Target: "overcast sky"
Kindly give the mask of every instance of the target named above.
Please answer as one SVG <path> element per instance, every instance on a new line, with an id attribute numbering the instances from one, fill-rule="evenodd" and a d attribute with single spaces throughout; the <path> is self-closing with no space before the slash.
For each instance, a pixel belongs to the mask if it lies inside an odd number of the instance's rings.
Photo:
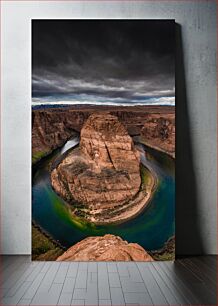
<path id="1" fill-rule="evenodd" d="M 174 105 L 175 86 L 174 71 L 174 50 L 175 46 L 174 27 L 174 21 L 140 20 L 106 20 L 32 20 L 32 88 L 33 104 L 44 103 L 71 103 L 122 104 L 163 104 Z"/>

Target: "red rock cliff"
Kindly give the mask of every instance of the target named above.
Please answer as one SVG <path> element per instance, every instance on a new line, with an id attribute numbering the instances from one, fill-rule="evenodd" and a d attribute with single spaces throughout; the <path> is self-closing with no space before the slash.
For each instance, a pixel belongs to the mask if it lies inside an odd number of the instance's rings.
<path id="1" fill-rule="evenodd" d="M 63 145 L 71 136 L 75 135 L 75 128 L 74 130 L 75 125 L 69 115 L 61 112 L 55 114 L 51 112 L 41 111 L 37 111 L 32 113 L 32 150 L 33 162 L 50 153 L 55 149 Z"/>
<path id="2" fill-rule="evenodd" d="M 163 114 L 165 115 L 159 114 L 150 114 L 145 118 L 143 127 L 141 131 L 141 133 L 142 137 L 147 145 L 154 148 L 169 154 L 170 155 L 174 157 L 175 157 L 175 115 L 173 114 Z"/>

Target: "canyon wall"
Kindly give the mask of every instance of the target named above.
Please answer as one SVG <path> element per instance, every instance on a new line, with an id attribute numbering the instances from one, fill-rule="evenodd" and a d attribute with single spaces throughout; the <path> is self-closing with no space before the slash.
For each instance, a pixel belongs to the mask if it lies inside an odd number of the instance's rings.
<path id="1" fill-rule="evenodd" d="M 50 153 L 55 149 L 63 145 L 66 141 L 68 139 L 76 134 L 76 123 L 81 121 L 84 122 L 83 114 L 74 114 L 77 116 L 71 116 L 71 113 L 63 112 L 61 110 L 57 112 L 43 111 L 33 111 L 32 114 L 32 163 L 37 162 L 41 157 L 45 156 Z"/>
<path id="2" fill-rule="evenodd" d="M 153 107 L 149 106 L 145 107 L 97 107 L 86 106 L 86 107 L 63 108 L 45 109 L 33 110 L 32 115 L 32 148 L 33 162 L 37 161 L 42 157 L 46 155 L 56 148 L 62 146 L 70 137 L 74 136 L 76 132 L 80 132 L 83 125 L 89 116 L 98 109 L 102 111 L 110 112 L 111 115 L 115 115 L 128 131 L 130 136 L 141 135 L 142 139 L 145 143 L 147 145 L 168 153 L 173 156 L 175 152 L 175 120 L 174 107 L 167 107 L 163 106 L 159 107 Z"/>
<path id="3" fill-rule="evenodd" d="M 164 152 L 172 156 L 173 157 L 175 157 L 175 115 L 173 114 L 149 114 L 145 119 L 144 124 L 141 130 L 141 135 L 143 143 L 153 148 Z"/>

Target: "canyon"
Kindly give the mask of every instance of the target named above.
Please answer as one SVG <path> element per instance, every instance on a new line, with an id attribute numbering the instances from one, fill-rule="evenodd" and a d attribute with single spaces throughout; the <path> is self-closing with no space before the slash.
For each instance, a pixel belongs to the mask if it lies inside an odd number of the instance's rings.
<path id="1" fill-rule="evenodd" d="M 153 149 L 170 155 L 172 162 L 175 157 L 175 107 L 105 107 L 81 106 L 77 107 L 49 108 L 33 110 L 32 115 L 32 143 L 33 165 L 64 144 L 70 139 L 80 135 L 80 141 L 79 146 L 66 152 L 63 156 L 55 160 L 59 162 L 50 167 L 49 179 L 54 190 L 67 204 L 68 209 L 74 220 L 91 223 L 98 225 L 117 224 L 122 223 L 139 215 L 148 204 L 157 185 L 156 175 L 140 162 L 140 146 L 134 144 L 133 140 Z M 128 243 L 117 236 L 107 235 L 99 237 L 88 237 L 73 245 L 65 253 L 58 257 L 57 261 L 77 261 L 95 260 L 103 261 L 124 260 L 146 261 L 159 260 L 171 258 L 171 245 L 165 249 L 148 254 L 138 243 Z M 54 154 L 59 154 L 57 150 Z"/>
<path id="2" fill-rule="evenodd" d="M 134 146 L 133 140 L 129 135 L 126 129 L 116 116 L 110 114 L 105 112 L 98 112 L 89 116 L 82 129 L 80 135 L 80 144 L 78 148 L 70 152 L 51 173 L 51 183 L 55 191 L 70 204 L 71 210 L 73 214 L 88 221 L 96 224 L 117 223 L 121 223 L 138 214 L 147 204 L 155 185 L 155 179 L 152 175 L 149 170 L 140 165 L 140 153 Z M 143 183 L 140 176 L 143 174 Z M 145 183 L 144 176 L 146 176 L 146 181 Z"/>
<path id="3" fill-rule="evenodd" d="M 136 243 L 129 243 L 123 240 L 118 236 L 108 234 L 101 237 L 89 237 L 84 239 L 68 249 L 67 251 L 57 258 L 57 261 L 153 261 L 152 257 L 139 245 Z"/>
<path id="4" fill-rule="evenodd" d="M 32 162 L 35 163 L 45 156 L 49 154 L 55 149 L 63 145 L 69 138 L 74 136 L 80 132 L 89 115 L 97 111 L 103 111 L 108 112 L 112 115 L 117 116 L 120 122 L 124 125 L 130 136 L 140 136 L 143 143 L 151 147 L 175 157 L 175 108 L 166 106 L 136 106 L 132 107 L 94 106 L 77 106 L 72 107 L 68 107 L 36 109 L 32 111 Z"/>

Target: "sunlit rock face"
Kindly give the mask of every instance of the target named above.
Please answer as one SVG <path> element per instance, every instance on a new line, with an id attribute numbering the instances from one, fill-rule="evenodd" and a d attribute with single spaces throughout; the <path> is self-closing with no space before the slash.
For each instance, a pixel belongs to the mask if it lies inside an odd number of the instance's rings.
<path id="1" fill-rule="evenodd" d="M 89 116 L 81 131 L 80 149 L 69 154 L 51 173 L 51 180 L 54 190 L 69 202 L 74 200 L 85 205 L 85 213 L 94 215 L 99 214 L 103 214 L 105 210 L 109 208 L 114 209 L 122 206 L 136 195 L 139 191 L 141 183 L 140 170 L 140 158 L 139 153 L 134 147 L 132 139 L 125 128 L 119 121 L 117 117 L 107 113 L 96 113 Z"/>
<path id="2" fill-rule="evenodd" d="M 153 261 L 152 257 L 137 243 L 129 243 L 123 240 L 118 236 L 108 234 L 102 237 L 89 237 L 79 242 L 70 248 L 63 254 L 57 258 L 57 261 Z"/>

